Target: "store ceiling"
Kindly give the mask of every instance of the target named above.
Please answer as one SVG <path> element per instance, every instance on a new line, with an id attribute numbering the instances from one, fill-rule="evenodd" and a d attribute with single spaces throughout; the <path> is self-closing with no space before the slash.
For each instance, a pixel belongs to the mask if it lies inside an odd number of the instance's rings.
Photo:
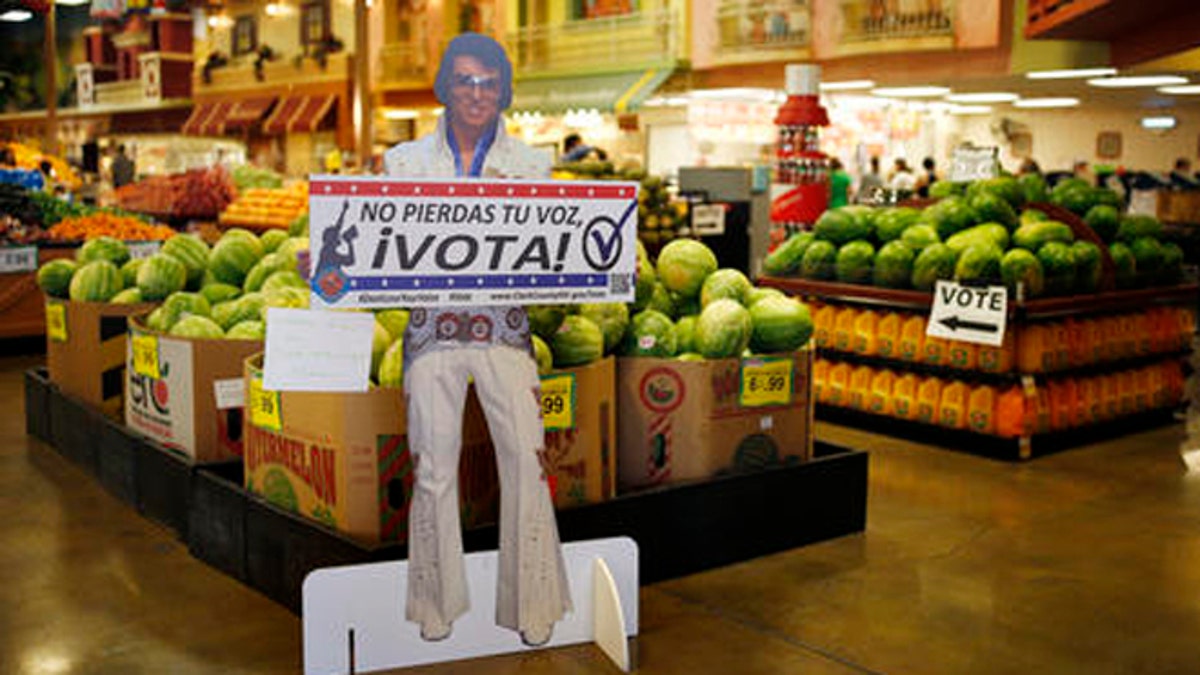
<path id="1" fill-rule="evenodd" d="M 1020 75 L 1013 76 L 939 83 L 952 88 L 955 93 L 991 92 L 1000 91 L 1015 93 L 1022 98 L 1067 97 L 1077 98 L 1081 101 L 1080 110 L 1090 105 L 1150 110 L 1165 108 L 1200 107 L 1200 95 L 1172 95 L 1161 93 L 1154 87 L 1144 87 L 1125 89 L 1105 89 L 1089 85 L 1085 79 L 1046 80 L 1032 80 Z M 1173 72 L 1161 74 L 1176 74 L 1188 78 L 1191 84 L 1200 84 L 1200 72 Z M 995 104 L 998 109 L 1007 104 Z"/>

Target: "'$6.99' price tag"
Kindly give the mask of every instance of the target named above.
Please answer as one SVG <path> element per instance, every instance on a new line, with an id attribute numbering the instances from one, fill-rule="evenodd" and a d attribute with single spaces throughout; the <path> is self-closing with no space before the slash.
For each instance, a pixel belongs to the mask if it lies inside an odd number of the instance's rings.
<path id="1" fill-rule="evenodd" d="M 279 391 L 267 391 L 262 388 L 262 378 L 256 377 L 250 380 L 248 403 L 250 422 L 257 427 L 278 432 L 282 430 Z"/>
<path id="2" fill-rule="evenodd" d="M 161 379 L 161 375 L 159 359 L 159 348 L 157 336 L 149 335 L 134 334 L 131 338 L 131 348 L 133 363 L 133 370 L 137 374 L 156 379 Z"/>
<path id="3" fill-rule="evenodd" d="M 541 408 L 544 430 L 563 430 L 575 428 L 574 406 L 575 402 L 575 374 L 565 374 L 543 377 L 541 381 Z"/>
<path id="4" fill-rule="evenodd" d="M 772 359 L 751 359 L 743 361 L 741 369 L 741 382 L 739 404 L 744 407 L 758 407 L 774 405 L 787 405 L 792 402 L 793 362 L 790 358 L 774 358 Z"/>

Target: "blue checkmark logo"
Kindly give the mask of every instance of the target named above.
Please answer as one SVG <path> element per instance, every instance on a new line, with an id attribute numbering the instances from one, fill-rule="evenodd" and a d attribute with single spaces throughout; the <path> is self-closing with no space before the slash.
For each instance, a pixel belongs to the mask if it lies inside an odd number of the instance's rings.
<path id="1" fill-rule="evenodd" d="M 622 229 L 629 220 L 637 206 L 637 201 L 633 200 L 617 222 L 607 216 L 598 216 L 589 223 L 584 231 L 583 250 L 584 256 L 590 266 L 597 271 L 606 271 L 617 265 L 623 248 Z"/>

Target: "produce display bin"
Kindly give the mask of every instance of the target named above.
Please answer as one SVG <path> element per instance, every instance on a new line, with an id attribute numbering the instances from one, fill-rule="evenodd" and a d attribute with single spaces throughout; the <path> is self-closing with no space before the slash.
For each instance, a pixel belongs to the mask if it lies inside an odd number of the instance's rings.
<path id="1" fill-rule="evenodd" d="M 18 273 L 0 274 L 0 338 L 31 337 L 45 335 L 46 326 L 45 313 L 45 297 L 37 285 L 36 272 L 31 271 Z M 39 266 L 51 260 L 61 258 L 73 258 L 77 246 L 53 246 L 42 243 L 37 247 L 37 266 Z"/>

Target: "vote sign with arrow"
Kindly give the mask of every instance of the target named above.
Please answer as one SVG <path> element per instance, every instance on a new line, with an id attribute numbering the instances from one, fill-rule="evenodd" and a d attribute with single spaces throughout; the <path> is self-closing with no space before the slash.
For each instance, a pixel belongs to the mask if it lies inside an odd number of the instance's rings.
<path id="1" fill-rule="evenodd" d="M 934 291 L 934 300 L 926 332 L 927 336 L 994 346 L 1001 346 L 1006 328 L 1007 310 L 1007 292 L 1004 286 L 977 286 L 948 281 L 937 281 Z"/>

